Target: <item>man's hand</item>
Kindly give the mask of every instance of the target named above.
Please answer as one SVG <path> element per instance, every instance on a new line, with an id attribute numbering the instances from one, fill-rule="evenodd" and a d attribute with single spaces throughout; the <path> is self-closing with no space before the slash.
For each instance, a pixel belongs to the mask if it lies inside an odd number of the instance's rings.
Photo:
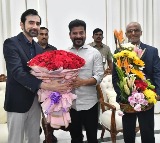
<path id="1" fill-rule="evenodd" d="M 79 77 L 75 78 L 77 79 L 73 79 L 73 83 L 71 84 L 73 84 L 73 88 L 77 88 L 81 86 L 84 86 L 85 84 L 85 80 Z"/>
<path id="2" fill-rule="evenodd" d="M 77 88 L 81 86 L 87 86 L 96 85 L 97 82 L 96 79 L 92 77 L 87 79 L 83 79 L 79 77 L 76 77 L 78 78 L 74 79 L 72 84 L 73 88 Z"/>
<path id="3" fill-rule="evenodd" d="M 109 68 L 104 71 L 104 76 L 107 75 L 112 74 L 111 68 L 110 70 Z"/>
<path id="4" fill-rule="evenodd" d="M 156 98 L 157 101 L 160 101 L 160 97 L 159 94 Z"/>
<path id="5" fill-rule="evenodd" d="M 62 79 L 57 79 L 59 80 L 52 80 L 52 81 L 48 83 L 42 82 L 40 86 L 40 88 L 47 90 L 58 92 L 62 93 L 66 91 L 71 89 L 72 87 L 72 83 L 61 83 L 62 81 Z"/>

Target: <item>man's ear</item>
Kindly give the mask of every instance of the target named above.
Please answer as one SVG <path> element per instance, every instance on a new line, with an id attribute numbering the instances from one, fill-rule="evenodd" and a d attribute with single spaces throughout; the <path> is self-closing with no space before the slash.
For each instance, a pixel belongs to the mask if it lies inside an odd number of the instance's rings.
<path id="1" fill-rule="evenodd" d="M 20 21 L 20 26 L 23 31 L 24 28 L 24 24 L 21 22 Z"/>
<path id="2" fill-rule="evenodd" d="M 94 39 L 94 36 L 91 37 Z"/>
<path id="3" fill-rule="evenodd" d="M 71 40 L 71 32 L 69 32 L 69 36 Z"/>

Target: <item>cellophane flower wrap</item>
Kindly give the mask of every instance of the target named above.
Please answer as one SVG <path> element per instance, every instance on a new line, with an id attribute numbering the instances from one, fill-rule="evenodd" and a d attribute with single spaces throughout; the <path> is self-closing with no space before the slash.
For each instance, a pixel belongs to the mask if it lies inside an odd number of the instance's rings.
<path id="1" fill-rule="evenodd" d="M 143 50 L 134 45 L 133 45 L 130 43 L 124 43 L 126 44 L 121 44 L 120 47 L 119 52 L 114 54 L 113 56 L 114 62 L 116 66 L 116 70 L 118 75 L 119 80 L 118 85 L 120 89 L 121 95 L 120 94 L 121 100 L 121 102 L 127 106 L 122 109 L 125 111 L 125 108 L 129 108 L 134 110 L 136 112 L 144 111 L 145 110 L 150 106 L 156 103 L 157 100 L 156 99 L 157 94 L 155 92 L 155 86 L 151 84 L 150 80 L 148 79 L 146 79 L 143 69 L 145 66 L 145 64 L 141 59 L 145 51 L 145 49 Z"/>
<path id="2" fill-rule="evenodd" d="M 28 62 L 28 66 L 32 69 L 30 74 L 32 74 L 38 78 L 43 80 L 45 82 L 51 82 L 51 80 L 57 79 L 61 79 L 61 83 L 68 82 L 77 77 L 78 73 L 78 70 L 85 64 L 85 60 L 82 58 L 70 52 L 69 52 L 62 50 L 56 50 L 52 51 L 48 51 L 44 53 L 40 54 L 36 56 Z M 69 110 L 72 104 L 72 101 L 78 97 L 76 95 L 71 93 L 70 90 L 67 91 L 63 93 L 49 91 L 47 90 L 39 89 L 38 92 L 39 102 L 42 102 L 41 106 L 45 116 L 47 120 L 53 128 L 60 128 L 60 127 L 65 125 L 66 129 L 71 121 L 70 117 Z M 62 79 L 61 77 L 65 77 Z"/>

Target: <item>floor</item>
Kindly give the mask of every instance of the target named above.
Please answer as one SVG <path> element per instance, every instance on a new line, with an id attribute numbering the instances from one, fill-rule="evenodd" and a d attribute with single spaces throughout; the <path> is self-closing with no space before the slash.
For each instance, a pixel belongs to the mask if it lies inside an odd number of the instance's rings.
<path id="1" fill-rule="evenodd" d="M 54 134 L 57 138 L 58 139 L 58 143 L 71 143 L 70 135 L 69 132 L 66 132 L 62 130 L 56 130 Z M 156 143 L 160 143 L 160 114 L 155 114 L 155 137 Z M 104 139 L 103 141 L 100 140 L 101 130 L 98 130 L 98 135 L 99 143 L 112 143 L 111 140 L 110 135 L 108 131 L 105 132 Z M 122 132 L 121 134 L 120 132 L 117 136 L 117 142 L 115 143 L 124 143 L 123 138 Z M 136 143 L 141 143 L 140 133 L 138 132 L 136 136 Z M 39 143 L 43 143 L 44 138 L 44 134 L 42 132 L 41 137 L 41 142 Z M 83 132 L 84 136 L 84 143 L 85 143 L 86 140 L 85 131 Z"/>

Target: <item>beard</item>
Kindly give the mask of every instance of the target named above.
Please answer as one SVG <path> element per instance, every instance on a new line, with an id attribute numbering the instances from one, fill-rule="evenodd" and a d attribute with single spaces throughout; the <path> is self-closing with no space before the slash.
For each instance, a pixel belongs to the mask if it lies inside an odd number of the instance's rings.
<path id="1" fill-rule="evenodd" d="M 28 32 L 24 27 L 24 31 L 28 36 L 33 37 L 37 37 L 38 35 L 38 30 L 36 29 L 30 29 Z"/>
<path id="2" fill-rule="evenodd" d="M 80 39 L 76 38 L 78 39 L 73 39 L 72 41 L 74 46 L 77 47 L 82 47 L 84 45 L 85 41 L 85 39 L 83 38 L 78 38 Z"/>

